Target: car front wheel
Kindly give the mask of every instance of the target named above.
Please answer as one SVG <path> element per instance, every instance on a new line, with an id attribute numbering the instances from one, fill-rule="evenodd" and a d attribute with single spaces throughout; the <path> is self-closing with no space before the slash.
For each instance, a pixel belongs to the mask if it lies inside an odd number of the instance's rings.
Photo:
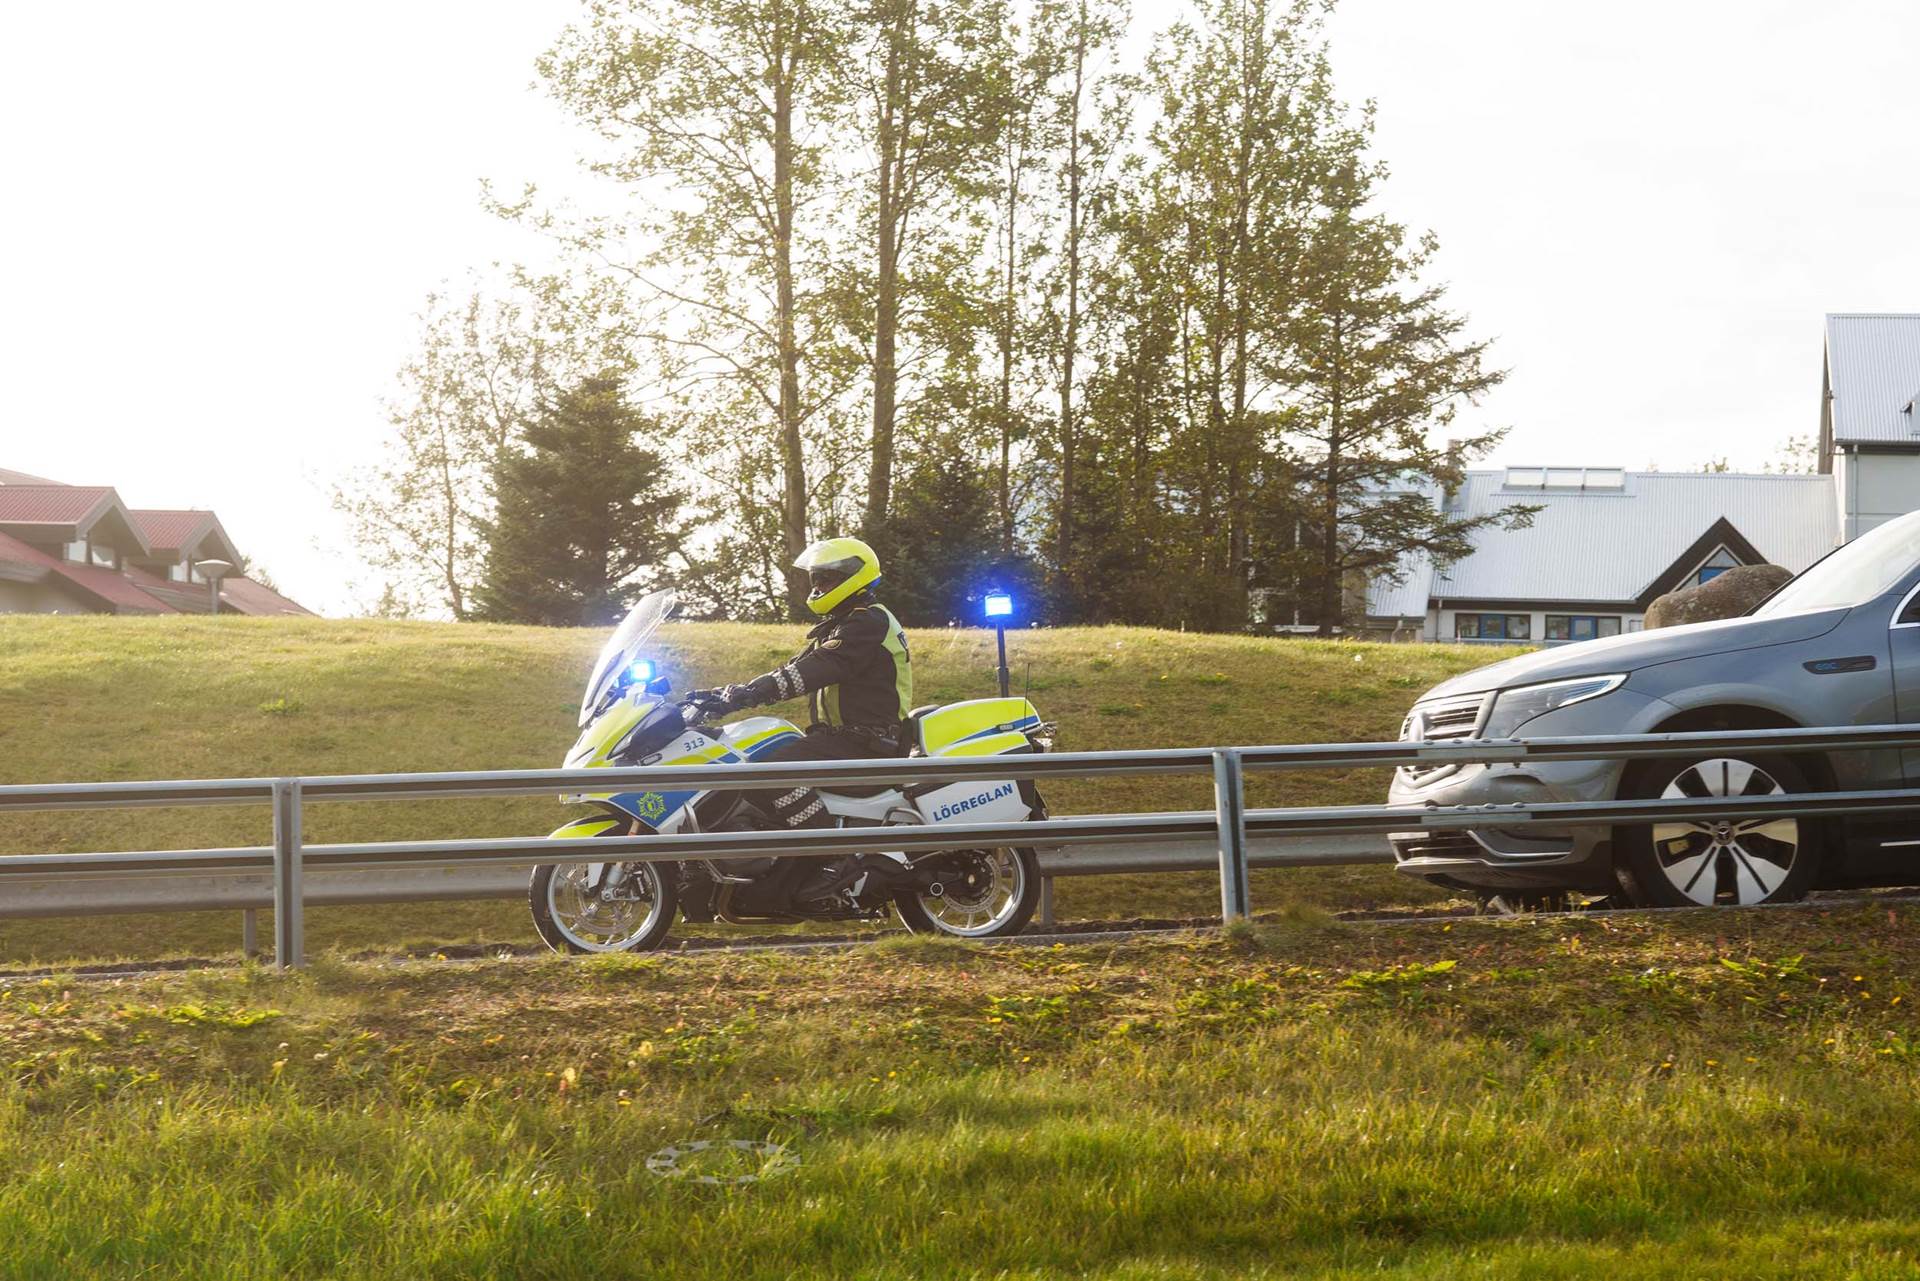
<path id="1" fill-rule="evenodd" d="M 1785 815 L 1753 819 L 1676 820 L 1615 828 L 1615 873 L 1632 901 L 1645 907 L 1740 906 L 1801 899 L 1812 883 L 1818 866 L 1821 825 L 1817 821 Z M 1717 754 L 1696 759 L 1647 762 L 1637 770 L 1622 795 L 1638 798 L 1721 798 L 1804 793 L 1810 790 L 1803 773 L 1785 758 L 1747 758 Z"/>

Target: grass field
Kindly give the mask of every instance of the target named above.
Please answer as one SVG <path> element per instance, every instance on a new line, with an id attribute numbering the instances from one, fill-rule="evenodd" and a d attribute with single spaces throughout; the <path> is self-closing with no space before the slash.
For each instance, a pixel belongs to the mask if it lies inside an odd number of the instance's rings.
<path id="1" fill-rule="evenodd" d="M 1336 922 L 1325 908 L 1414 904 L 1436 896 L 1380 868 L 1258 875 L 1256 928 L 1113 944 L 982 948 L 898 936 L 834 953 L 362 962 L 349 953 L 468 942 L 532 942 L 521 902 L 313 911 L 314 968 L 290 975 L 244 965 L 126 978 L 0 978 L 0 1278 L 685 1278 L 1772 1277 L 1920 1276 L 1920 999 L 1914 905 L 1394 925 Z M 220 620 L 0 619 L 0 761 L 7 781 L 550 765 L 571 738 L 577 684 L 597 637 L 528 629 Z M 1486 653 L 1075 629 L 1019 637 L 1038 704 L 1082 748 L 1391 737 L 1410 698 Z M 0 924 L 0 962 L 233 953 L 236 913 Z M 186 809 L 10 818 L 0 830 L 2 850 L 226 845 L 264 840 L 264 814 Z M 313 808 L 315 840 L 547 831 L 560 807 L 533 801 Z M 682 686 L 759 670 L 787 651 L 789 629 L 687 626 L 667 656 Z M 748 1186 L 705 1186 L 650 1173 L 648 1157 L 689 1140 L 778 1142 L 795 1162 Z M 1202 911 L 1217 900 L 1209 876 L 1063 881 L 1063 915 Z M 915 661 L 929 702 L 988 689 L 988 638 L 960 631 L 920 636 Z M 1058 809 L 1088 811 L 1204 804 L 1204 783 L 1128 779 L 1061 790 Z M 1260 780 L 1255 803 L 1377 799 L 1382 779 L 1355 771 Z M 684 1168 L 725 1178 L 757 1167 L 726 1147 L 685 1154 Z"/>
<path id="2" fill-rule="evenodd" d="M 413 622 L 0 617 L 0 783 L 554 766 L 572 741 L 580 686 L 605 633 Z M 1482 648 L 1331 643 L 1104 628 L 1025 632 L 1013 637 L 1015 681 L 1062 730 L 1063 749 L 1392 739 L 1411 700 L 1435 681 L 1495 657 Z M 0 852 L 209 847 L 266 843 L 270 833 L 264 807 L 19 815 L 0 819 Z M 239 943 L 236 912 L 0 924 L 0 962 L 233 954 Z M 524 904 L 505 902 L 311 910 L 307 932 L 315 950 L 535 941 Z M 560 805 L 532 797 L 516 801 L 309 806 L 305 832 L 315 842 L 548 832 L 565 817 Z M 752 676 L 792 654 L 799 628 L 679 623 L 663 632 L 665 669 L 679 688 Z M 1217 912 L 1218 888 L 1210 875 L 1062 880 L 1057 903 L 1063 919 Z M 1256 873 L 1256 904 L 1373 907 L 1432 902 L 1441 896 L 1384 868 Z M 918 699 L 934 703 L 993 692 L 991 633 L 932 629 L 912 637 Z M 1076 783 L 1049 790 L 1057 812 L 1087 812 L 1211 806 L 1205 781 L 1142 778 Z M 1375 770 L 1255 777 L 1254 804 L 1379 801 L 1386 783 Z"/>
<path id="3" fill-rule="evenodd" d="M 122 980 L 0 983 L 0 1274 L 10 1278 L 225 1277 L 1361 1277 L 1911 1277 L 1920 1266 L 1920 1053 L 1914 908 L 1387 925 L 1333 925 L 1307 914 L 1265 929 L 1121 945 L 985 949 L 904 939 L 843 953 L 367 966 L 330 962 L 297 977 L 247 970 Z M 656 1178 L 644 1164 L 663 1145 L 699 1138 L 779 1141 L 800 1164 L 750 1187 L 706 1187 Z M 742 1168 L 707 1155 L 687 1166 L 728 1175 Z"/>

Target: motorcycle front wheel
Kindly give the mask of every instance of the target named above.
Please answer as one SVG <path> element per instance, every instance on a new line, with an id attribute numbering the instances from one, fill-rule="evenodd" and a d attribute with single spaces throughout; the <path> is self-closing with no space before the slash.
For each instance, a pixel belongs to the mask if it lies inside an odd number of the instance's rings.
<path id="1" fill-rule="evenodd" d="M 611 890 L 595 891 L 596 883 L 604 885 L 606 878 L 598 875 L 607 864 L 564 864 L 536 866 L 531 877 L 529 896 L 534 925 L 541 939 L 556 952 L 573 953 L 641 952 L 655 949 L 665 940 L 677 912 L 677 867 L 672 864 L 634 862 L 619 864 L 618 884 Z"/>
<path id="2" fill-rule="evenodd" d="M 939 854 L 933 864 L 941 878 L 926 890 L 904 890 L 896 896 L 896 907 L 907 930 L 919 934 L 938 934 L 963 938 L 996 938 L 1021 933 L 1039 904 L 1041 879 L 1036 852 L 1027 848 L 1000 847 Z"/>

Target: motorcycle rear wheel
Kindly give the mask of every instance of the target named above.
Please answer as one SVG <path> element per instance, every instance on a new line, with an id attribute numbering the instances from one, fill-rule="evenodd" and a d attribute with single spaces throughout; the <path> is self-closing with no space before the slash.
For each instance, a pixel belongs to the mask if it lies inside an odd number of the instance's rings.
<path id="1" fill-rule="evenodd" d="M 1031 848 L 1000 847 L 943 855 L 941 859 L 965 859 L 952 880 L 938 884 L 939 893 L 905 890 L 895 896 L 896 909 L 909 932 L 975 939 L 1016 936 L 1026 927 L 1039 903 L 1041 879 L 1037 856 Z"/>

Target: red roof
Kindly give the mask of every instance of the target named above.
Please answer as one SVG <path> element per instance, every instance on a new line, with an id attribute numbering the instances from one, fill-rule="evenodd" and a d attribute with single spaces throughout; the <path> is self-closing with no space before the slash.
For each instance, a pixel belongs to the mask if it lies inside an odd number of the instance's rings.
<path id="1" fill-rule="evenodd" d="M 117 612 L 175 613 L 180 612 L 142 590 L 121 571 L 102 566 L 84 565 L 61 561 L 52 566 L 55 573 L 114 606 Z"/>
<path id="2" fill-rule="evenodd" d="M 212 512 L 199 510 L 131 509 L 129 514 L 154 550 L 178 550 L 188 548 L 212 521 Z"/>
<path id="3" fill-rule="evenodd" d="M 55 558 L 0 531 L 0 563 L 9 563 L 51 568 L 59 563 Z"/>
<path id="4" fill-rule="evenodd" d="M 0 468 L 0 485 L 55 485 L 59 483 L 46 478 L 4 468 Z"/>
<path id="5" fill-rule="evenodd" d="M 114 495 L 110 487 L 85 487 L 50 484 L 40 485 L 8 485 L 0 486 L 0 523 L 28 523 L 70 525 L 81 521 L 105 498 Z"/>
<path id="6" fill-rule="evenodd" d="M 0 532 L 0 562 L 35 566 L 46 570 L 120 612 L 174 613 L 179 611 L 144 591 L 125 573 L 108 567 L 84 565 L 63 561 Z"/>
<path id="7" fill-rule="evenodd" d="M 236 575 L 223 578 L 220 585 L 222 602 L 245 615 L 292 615 L 313 616 L 312 612 L 273 590 L 243 575 Z"/>

